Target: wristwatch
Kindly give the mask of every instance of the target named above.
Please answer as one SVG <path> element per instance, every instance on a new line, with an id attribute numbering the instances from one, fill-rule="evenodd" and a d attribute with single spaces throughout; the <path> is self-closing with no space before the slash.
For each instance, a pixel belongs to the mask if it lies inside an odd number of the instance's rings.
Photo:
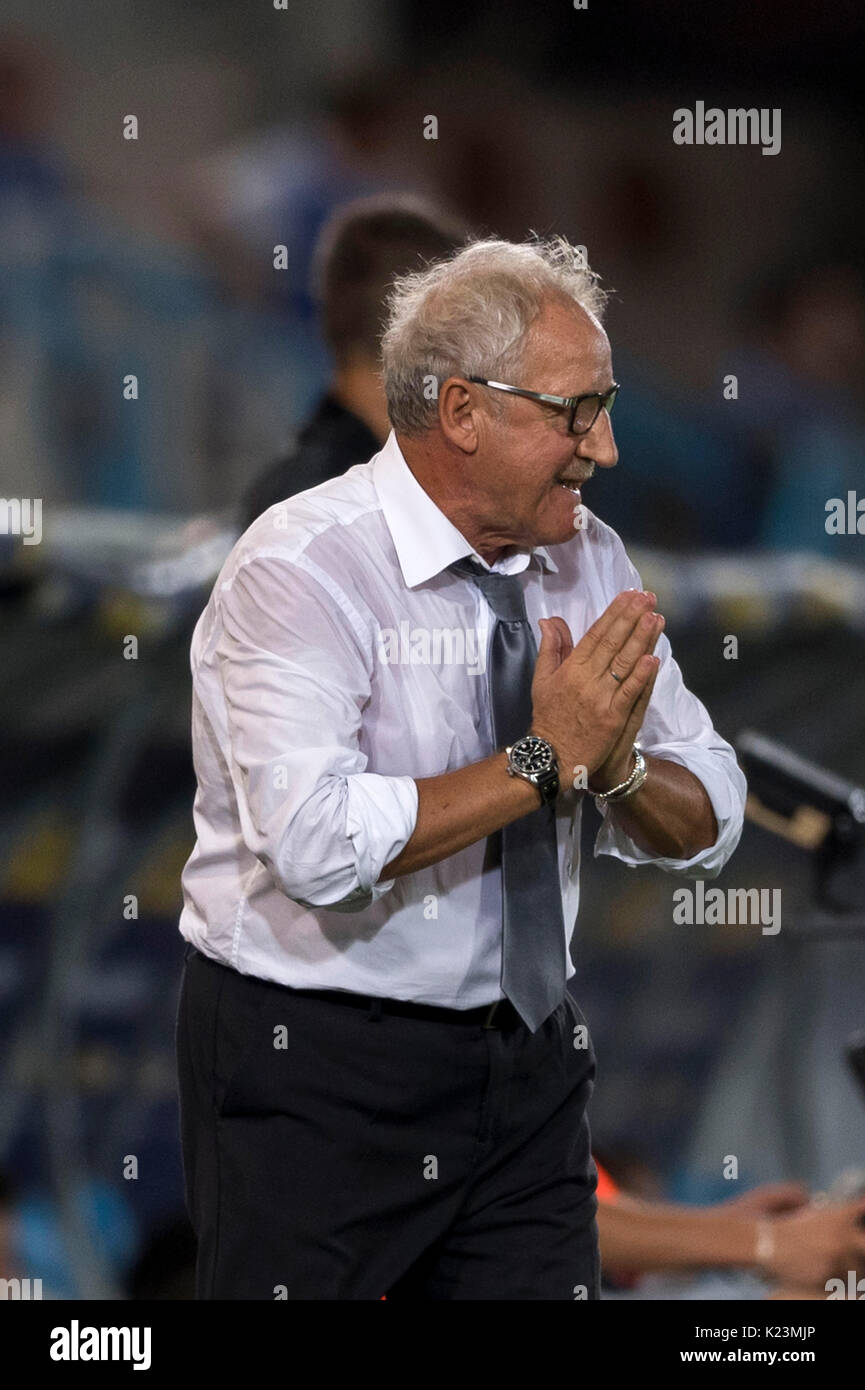
<path id="1" fill-rule="evenodd" d="M 549 804 L 555 800 L 559 791 L 559 775 L 557 759 L 552 745 L 538 735 L 526 734 L 505 750 L 508 756 L 507 770 L 509 775 L 520 777 L 534 785 L 541 795 L 542 804 Z"/>

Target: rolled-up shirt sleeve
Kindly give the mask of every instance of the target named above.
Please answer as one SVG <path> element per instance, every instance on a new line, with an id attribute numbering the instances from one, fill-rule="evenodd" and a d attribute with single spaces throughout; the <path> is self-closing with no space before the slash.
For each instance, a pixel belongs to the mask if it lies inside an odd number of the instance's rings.
<path id="1" fill-rule="evenodd" d="M 686 687 L 666 634 L 662 634 L 654 650 L 661 663 L 638 741 L 644 752 L 687 768 L 703 784 L 712 805 L 719 831 L 714 843 L 687 860 L 653 855 L 642 849 L 620 828 L 612 807 L 604 807 L 602 825 L 596 838 L 594 854 L 609 854 L 632 866 L 650 863 L 663 870 L 684 877 L 715 879 L 734 851 L 742 835 L 747 784 L 731 745 L 716 732 L 704 704 Z M 628 558 L 617 535 L 610 533 L 619 552 L 615 557 L 616 592 L 632 587 L 643 588 L 640 576 Z"/>
<path id="2" fill-rule="evenodd" d="M 231 770 L 244 842 L 288 897 L 306 906 L 351 911 L 363 909 L 389 891 L 395 880 L 379 882 L 383 867 L 405 847 L 416 825 L 418 797 L 412 776 L 386 776 L 367 771 L 368 759 L 360 747 L 362 715 L 371 690 L 372 653 L 365 649 L 363 621 L 336 585 L 281 557 L 258 556 L 241 566 L 220 596 L 221 629 L 214 652 L 225 701 Z"/>

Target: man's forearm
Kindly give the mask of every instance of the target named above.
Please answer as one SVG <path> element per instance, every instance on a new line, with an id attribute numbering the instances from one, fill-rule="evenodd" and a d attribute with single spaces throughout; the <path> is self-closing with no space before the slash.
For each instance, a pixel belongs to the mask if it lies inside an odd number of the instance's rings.
<path id="1" fill-rule="evenodd" d="M 415 828 L 403 850 L 382 869 L 381 880 L 391 879 L 438 863 L 540 806 L 539 792 L 522 778 L 507 776 L 507 755 L 501 751 L 480 762 L 436 777 L 417 780 L 418 810 Z M 628 835 L 648 853 L 687 859 L 715 842 L 718 831 L 710 800 L 699 780 L 682 766 L 646 755 L 650 773 L 643 788 L 618 806 L 608 808 Z"/>
<path id="2" fill-rule="evenodd" d="M 704 787 L 694 774 L 679 764 L 645 754 L 648 775 L 642 787 L 620 803 L 609 802 L 607 812 L 633 841 L 649 854 L 679 859 L 688 859 L 717 842 L 718 828 L 711 802 Z M 630 767 L 622 772 L 620 780 L 624 781 L 630 772 Z"/>
<path id="3" fill-rule="evenodd" d="M 524 778 L 507 775 L 507 754 L 498 752 L 485 760 L 436 777 L 417 780 L 418 810 L 414 832 L 401 852 L 382 869 L 381 879 L 385 880 L 420 870 L 443 860 L 539 807 L 541 803 L 539 791 Z"/>
<path id="4" fill-rule="evenodd" d="M 721 1209 L 691 1209 L 668 1204 L 645 1203 L 622 1197 L 618 1202 L 600 1202 L 597 1219 L 603 1263 L 616 1271 L 636 1273 L 662 1269 L 724 1267 L 748 1268 L 754 1265 L 757 1223 L 753 1218 L 733 1215 Z"/>

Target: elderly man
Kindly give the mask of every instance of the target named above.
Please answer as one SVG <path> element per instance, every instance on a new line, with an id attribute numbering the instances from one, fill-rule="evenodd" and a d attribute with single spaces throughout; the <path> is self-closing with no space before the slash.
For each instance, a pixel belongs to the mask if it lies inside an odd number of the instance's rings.
<path id="1" fill-rule="evenodd" d="M 577 913 L 581 800 L 590 793 L 604 813 L 596 851 L 695 877 L 715 877 L 740 838 L 746 788 L 732 751 L 683 682 L 657 614 L 617 536 L 582 505 L 580 489 L 595 469 L 618 461 L 609 416 L 616 390 L 602 316 L 604 294 L 564 240 L 519 245 L 485 240 L 396 283 L 382 349 L 391 434 L 373 460 L 269 510 L 240 539 L 225 565 L 193 639 L 196 846 L 184 872 L 186 960 L 177 1025 L 186 1197 L 199 1240 L 198 1297 L 322 1299 L 597 1299 L 596 1177 L 585 1113 L 596 1065 L 584 1018 L 568 991 L 570 939 Z"/>

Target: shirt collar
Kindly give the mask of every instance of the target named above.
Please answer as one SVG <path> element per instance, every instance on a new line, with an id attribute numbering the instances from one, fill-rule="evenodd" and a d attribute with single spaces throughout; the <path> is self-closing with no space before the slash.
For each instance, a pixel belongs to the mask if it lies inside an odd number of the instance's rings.
<path id="1" fill-rule="evenodd" d="M 396 440 L 395 432 L 391 431 L 383 447 L 373 461 L 373 478 L 386 523 L 392 537 L 406 586 L 412 588 L 430 579 L 458 560 L 471 555 L 486 564 L 420 485 L 408 466 Z M 497 572 L 516 574 L 527 568 L 533 555 L 552 572 L 557 572 L 557 566 L 544 546 L 520 549 L 496 562 L 491 568 Z"/>

